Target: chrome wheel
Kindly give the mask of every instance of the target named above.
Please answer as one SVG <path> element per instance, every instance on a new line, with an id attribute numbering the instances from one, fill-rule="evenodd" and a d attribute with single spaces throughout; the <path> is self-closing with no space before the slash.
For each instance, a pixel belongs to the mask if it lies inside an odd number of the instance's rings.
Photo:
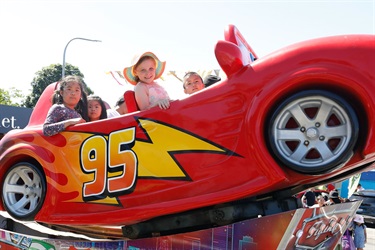
<path id="1" fill-rule="evenodd" d="M 7 173 L 4 180 L 2 189 L 3 201 L 5 208 L 10 215 L 17 219 L 32 219 L 41 207 L 44 200 L 45 192 L 45 182 L 43 177 L 39 170 L 34 166 L 28 163 L 22 163 L 12 167 Z"/>
<path id="2" fill-rule="evenodd" d="M 350 106 L 344 100 L 337 96 L 324 91 L 306 91 L 291 98 L 284 102 L 277 110 L 271 120 L 270 135 L 270 143 L 273 150 L 278 159 L 295 170 L 307 173 L 316 173 L 326 171 L 345 161 L 350 157 L 352 149 L 358 137 L 358 123 L 356 115 Z"/>

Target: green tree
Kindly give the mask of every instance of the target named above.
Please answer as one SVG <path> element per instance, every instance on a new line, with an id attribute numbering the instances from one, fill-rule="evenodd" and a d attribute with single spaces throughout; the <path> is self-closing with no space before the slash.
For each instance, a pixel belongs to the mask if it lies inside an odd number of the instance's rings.
<path id="1" fill-rule="evenodd" d="M 21 104 L 16 102 L 14 102 L 14 100 L 18 100 L 20 101 L 25 98 L 21 91 L 13 87 L 12 87 L 8 90 L 7 90 L 0 88 L 0 104 L 11 106 L 21 106 Z"/>
<path id="2" fill-rule="evenodd" d="M 41 70 L 37 72 L 31 84 L 32 88 L 31 94 L 26 97 L 22 105 L 29 108 L 33 108 L 36 104 L 45 88 L 50 84 L 58 81 L 61 79 L 62 69 L 62 64 L 52 64 L 49 66 L 45 67 Z M 65 66 L 65 75 L 76 75 L 84 78 L 84 75 L 80 72 L 79 68 L 67 63 Z M 94 92 L 84 83 L 88 94 L 92 94 Z"/>

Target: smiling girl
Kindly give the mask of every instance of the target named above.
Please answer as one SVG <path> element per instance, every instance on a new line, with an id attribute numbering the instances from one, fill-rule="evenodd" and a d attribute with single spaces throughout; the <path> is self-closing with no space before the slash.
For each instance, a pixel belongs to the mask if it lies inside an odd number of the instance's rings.
<path id="1" fill-rule="evenodd" d="M 132 62 L 132 66 L 125 68 L 123 72 L 126 79 L 131 84 L 135 85 L 134 90 L 137 103 L 140 110 L 145 110 L 153 107 L 158 106 L 162 109 L 168 109 L 170 105 L 169 95 L 166 90 L 155 81 L 157 79 L 163 74 L 165 67 L 165 62 L 161 62 L 152 52 L 146 52 L 141 55 L 133 58 Z"/>

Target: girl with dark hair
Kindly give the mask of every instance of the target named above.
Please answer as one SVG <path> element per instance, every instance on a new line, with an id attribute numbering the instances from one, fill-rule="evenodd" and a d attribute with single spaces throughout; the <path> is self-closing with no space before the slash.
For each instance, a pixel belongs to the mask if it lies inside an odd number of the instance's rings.
<path id="1" fill-rule="evenodd" d="M 48 113 L 45 122 L 43 126 L 43 133 L 47 136 L 51 136 L 65 130 L 69 126 L 80 123 L 83 123 L 89 120 L 88 116 L 87 101 L 87 94 L 86 94 L 82 79 L 78 76 L 66 76 L 60 83 L 59 89 L 55 91 L 54 95 L 52 96 L 52 100 L 53 104 Z"/>
<path id="2" fill-rule="evenodd" d="M 90 121 L 94 121 L 102 119 L 106 119 L 107 117 L 106 107 L 103 100 L 100 97 L 96 95 L 91 95 L 87 97 L 88 103 L 88 116 Z"/>

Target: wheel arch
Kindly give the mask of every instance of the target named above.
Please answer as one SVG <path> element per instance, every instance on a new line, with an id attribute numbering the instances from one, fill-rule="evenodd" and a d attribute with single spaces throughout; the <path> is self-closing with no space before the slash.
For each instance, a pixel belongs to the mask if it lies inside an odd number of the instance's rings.
<path id="1" fill-rule="evenodd" d="M 1 177 L 2 175 L 1 183 L 4 183 L 4 181 L 6 177 L 6 173 L 13 167 L 19 164 L 24 163 L 30 164 L 34 166 L 41 174 L 41 178 L 43 178 L 44 184 L 45 194 L 47 194 L 48 190 L 48 186 L 47 181 L 46 174 L 42 166 L 38 160 L 29 155 L 23 154 L 19 154 L 9 158 L 6 162 L 2 162 L 1 165 Z M 3 190 L 3 185 L 0 185 L 0 189 L 1 199 L 0 205 L 2 210 L 6 210 L 4 203 Z M 43 202 L 44 204 L 45 200 L 44 198 L 41 207 L 43 207 Z M 28 219 L 32 221 L 32 218 Z"/>
<path id="2" fill-rule="evenodd" d="M 17 219 L 27 221 L 34 221 L 36 216 L 43 207 L 45 201 L 47 190 L 47 185 L 46 176 L 41 166 L 38 162 L 33 159 L 28 159 L 28 161 L 22 161 L 14 162 L 14 164 L 9 166 L 7 170 L 2 179 L 1 192 L 2 200 L 1 204 L 4 210 L 8 212 L 11 216 Z M 34 172 L 40 178 L 41 192 L 40 196 L 36 194 L 36 197 L 40 197 L 37 203 L 36 208 L 29 212 L 21 215 L 16 211 L 9 211 L 13 209 L 8 209 L 6 203 L 11 202 L 9 203 L 18 202 L 16 198 L 18 194 L 9 196 L 9 194 L 7 194 L 5 199 L 4 192 L 4 185 L 6 185 L 6 179 L 12 180 L 13 176 L 15 175 L 11 172 L 20 167 L 26 167 L 31 169 L 33 174 L 32 183 L 36 183 L 34 178 L 35 178 Z M 14 184 L 23 186 L 28 182 L 19 183 L 18 179 L 22 178 L 17 172 L 17 182 L 14 182 Z M 35 187 L 39 186 L 34 184 L 30 186 L 32 191 Z M 23 191 L 23 197 L 30 194 L 27 192 Z M 24 204 L 21 208 L 16 210 L 22 209 L 26 206 Z M 11 177 L 8 179 L 8 175 Z M 28 189 L 26 186 L 24 189 Z M 32 202 L 28 203 L 32 205 Z M 27 205 L 31 207 L 31 205 Z"/>
<path id="3" fill-rule="evenodd" d="M 276 161 L 282 165 L 295 171 L 305 174 L 319 174 L 329 172 L 341 166 L 352 158 L 358 140 L 359 128 L 358 115 L 354 109 L 347 100 L 334 92 L 320 89 L 305 89 L 289 96 L 269 113 L 265 125 L 267 128 L 264 135 L 268 149 Z M 315 115 L 316 110 L 311 114 L 310 108 L 318 110 L 326 105 L 329 107 L 334 107 L 335 112 L 329 113 L 327 124 L 322 120 L 311 120 L 305 124 L 309 127 L 297 125 L 300 121 L 302 122 L 311 115 Z M 292 133 L 289 138 L 281 140 L 280 144 L 276 141 L 279 141 L 275 135 L 275 128 L 281 125 L 289 128 Z M 341 125 L 349 133 L 338 137 L 330 137 L 327 129 L 333 125 Z M 295 109 L 296 106 L 305 107 L 300 114 L 296 117 L 290 113 L 290 109 Z M 319 103 L 325 105 L 320 106 L 312 96 L 321 96 Z M 304 152 L 304 156 L 293 156 L 298 152 Z M 307 135 L 313 131 L 320 137 Z M 304 139 L 305 147 L 300 140 L 303 134 Z M 294 125 L 287 125 L 292 121 L 297 123 Z M 315 150 L 314 157 L 308 156 Z M 316 146 L 309 147 L 311 143 Z"/>
<path id="4" fill-rule="evenodd" d="M 339 60 L 330 60 L 325 58 L 313 63 L 307 58 L 297 64 L 293 59 L 293 55 L 288 55 L 292 57 L 282 62 L 281 71 L 268 82 L 264 83 L 263 90 L 263 97 L 259 99 L 265 99 L 266 103 L 261 104 L 264 108 L 264 114 L 257 118 L 265 122 L 269 115 L 269 110 L 273 110 L 287 97 L 304 90 L 318 89 L 335 93 L 348 101 L 356 113 L 359 120 L 360 132 L 360 136 L 361 140 L 356 144 L 364 149 L 371 146 L 368 141 L 363 140 L 363 138 L 371 137 L 369 140 L 375 141 L 375 133 L 371 133 L 371 124 L 375 122 L 375 98 L 371 96 L 370 90 L 375 87 L 375 83 L 370 72 L 363 68 L 363 62 L 355 63 L 344 63 Z M 368 150 L 369 153 L 375 151 L 375 145 Z M 278 68 L 278 65 L 271 66 Z"/>
<path id="5" fill-rule="evenodd" d="M 4 176 L 5 173 L 13 166 L 21 162 L 27 162 L 32 164 L 36 167 L 43 173 L 45 179 L 46 175 L 46 174 L 42 166 L 42 165 L 36 155 L 35 156 L 33 151 L 28 152 L 24 151 L 24 152 L 13 151 L 11 152 L 7 152 L 7 157 L 4 157 L 0 162 L 1 166 L 0 171 L 0 176 Z M 0 185 L 0 189 L 2 189 L 1 187 Z"/>
<path id="6" fill-rule="evenodd" d="M 361 103 L 359 95 L 355 92 L 349 89 L 338 89 L 335 83 L 328 83 L 322 80 L 323 81 L 319 82 L 315 81 L 310 83 L 305 82 L 300 84 L 301 86 L 300 88 L 296 88 L 290 91 L 287 91 L 276 98 L 272 105 L 269 108 L 264 120 L 265 121 L 264 126 L 265 126 L 269 123 L 272 116 L 272 111 L 276 110 L 283 101 L 290 96 L 291 96 L 303 91 L 317 91 L 317 90 L 330 92 L 335 94 L 339 96 L 343 99 L 348 102 L 353 109 L 358 119 L 359 130 L 358 139 L 354 147 L 356 149 L 363 150 L 366 143 L 366 139 L 369 133 L 369 120 L 367 115 L 360 115 L 362 114 L 366 114 L 368 113 L 364 105 Z M 263 129 L 263 134 L 266 135 L 267 131 Z"/>
<path id="7" fill-rule="evenodd" d="M 269 123 L 273 111 L 287 98 L 298 93 L 303 91 L 318 90 L 330 92 L 335 94 L 339 96 L 350 104 L 356 114 L 358 119 L 359 131 L 358 139 L 355 146 L 355 149 L 363 149 L 366 143 L 366 139 L 369 133 L 369 119 L 367 115 L 359 115 L 362 114 L 367 114 L 369 109 L 365 107 L 361 100 L 362 94 L 358 93 L 354 88 L 336 88 L 341 83 L 337 82 L 331 82 L 323 80 L 313 80 L 309 82 L 305 82 L 297 83 L 297 87 L 292 89 L 289 91 L 281 92 L 279 96 L 275 98 L 272 104 L 269 108 L 264 120 L 265 121 L 264 126 Z M 268 132 L 264 129 L 263 133 L 265 134 Z"/>
<path id="8" fill-rule="evenodd" d="M 348 102 L 356 114 L 358 119 L 359 129 L 359 136 L 353 150 L 363 152 L 368 143 L 371 130 L 369 125 L 374 118 L 374 114 L 369 111 L 375 107 L 374 101 L 371 97 L 367 88 L 373 84 L 370 80 L 356 71 L 350 70 L 327 70 L 327 68 L 311 68 L 303 70 L 296 70 L 289 72 L 285 72 L 282 77 L 276 77 L 265 84 L 259 92 L 259 94 L 253 101 L 246 118 L 247 127 L 249 131 L 257 131 L 257 133 L 252 133 L 248 136 L 253 137 L 246 141 L 254 141 L 255 143 L 248 148 L 256 149 L 257 154 L 264 156 L 260 158 L 274 159 L 270 152 L 266 137 L 267 131 L 267 125 L 270 119 L 273 110 L 277 108 L 280 103 L 288 97 L 302 91 L 309 90 L 315 90 L 317 89 L 334 93 Z M 277 161 L 270 163 L 280 166 Z"/>

